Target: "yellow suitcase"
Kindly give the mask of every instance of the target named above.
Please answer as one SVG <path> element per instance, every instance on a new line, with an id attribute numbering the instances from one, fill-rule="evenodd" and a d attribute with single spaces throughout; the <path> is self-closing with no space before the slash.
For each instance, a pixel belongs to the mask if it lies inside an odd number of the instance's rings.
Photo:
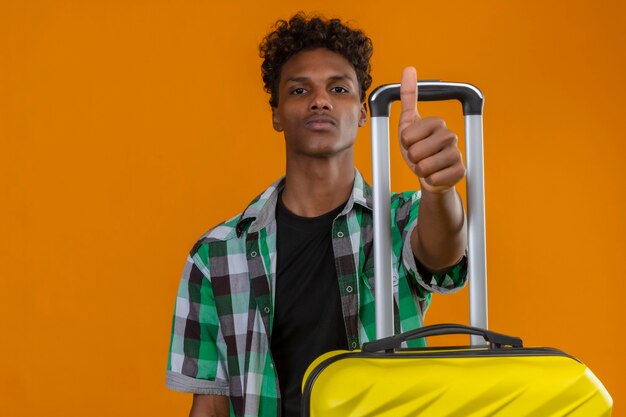
<path id="1" fill-rule="evenodd" d="M 472 84 L 435 81 L 419 81 L 419 101 L 460 100 L 465 120 L 468 221 L 468 272 L 470 283 L 470 326 L 456 325 L 427 326 L 394 336 L 393 302 L 391 273 L 389 198 L 390 192 L 389 169 L 389 135 L 388 122 L 391 103 L 400 97 L 399 84 L 383 85 L 372 92 L 369 98 L 371 117 L 372 145 L 374 262 L 375 271 L 376 335 L 379 340 L 363 345 L 363 351 L 335 351 L 322 356 L 310 365 L 303 379 L 302 417 L 489 417 L 493 416 L 512 417 L 611 417 L 612 399 L 601 383 L 583 363 L 561 351 L 549 348 L 524 348 L 521 339 L 487 331 L 487 305 L 482 120 L 483 94 Z M 443 334 L 471 334 L 471 347 L 406 349 L 401 347 L 404 341 Z"/>
<path id="2" fill-rule="evenodd" d="M 550 348 L 524 348 L 520 339 L 468 326 L 444 324 L 426 327 L 366 344 L 361 351 L 335 351 L 318 358 L 307 370 L 303 383 L 302 417 L 407 417 L 411 416 L 438 417 L 489 417 L 494 416 L 517 417 L 611 417 L 612 399 L 601 383 L 583 363 L 561 351 Z M 480 335 L 490 344 L 485 347 L 472 347 L 397 349 L 403 341 L 432 335 L 457 333 Z"/>

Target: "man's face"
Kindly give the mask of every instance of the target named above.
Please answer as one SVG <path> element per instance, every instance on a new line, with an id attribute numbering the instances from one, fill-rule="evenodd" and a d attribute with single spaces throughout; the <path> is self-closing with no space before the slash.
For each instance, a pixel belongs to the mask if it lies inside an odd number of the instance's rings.
<path id="1" fill-rule="evenodd" d="M 284 64 L 281 71 L 278 93 L 278 106 L 272 109 L 272 119 L 275 130 L 284 132 L 288 155 L 295 153 L 315 157 L 330 157 L 351 148 L 356 138 L 358 127 L 365 123 L 367 113 L 365 103 L 361 103 L 359 85 L 353 66 L 342 56 L 325 48 L 320 48 L 298 53 Z"/>

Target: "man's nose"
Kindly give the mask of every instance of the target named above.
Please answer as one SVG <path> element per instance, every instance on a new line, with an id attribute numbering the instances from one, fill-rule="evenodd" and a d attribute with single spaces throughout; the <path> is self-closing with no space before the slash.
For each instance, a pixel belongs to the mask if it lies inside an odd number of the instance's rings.
<path id="1" fill-rule="evenodd" d="M 312 97 L 310 105 L 310 110 L 323 110 L 332 111 L 333 107 L 329 95 L 327 91 L 321 91 L 317 90 Z"/>

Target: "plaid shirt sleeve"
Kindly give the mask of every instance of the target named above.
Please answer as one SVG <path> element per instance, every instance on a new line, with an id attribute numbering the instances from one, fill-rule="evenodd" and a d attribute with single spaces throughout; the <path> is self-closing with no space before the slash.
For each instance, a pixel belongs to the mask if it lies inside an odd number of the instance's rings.
<path id="1" fill-rule="evenodd" d="M 224 354 L 220 353 L 219 345 L 224 345 L 218 319 L 208 265 L 209 259 L 208 244 L 194 246 L 187 260 L 180 283 L 177 296 L 173 321 L 166 382 L 168 388 L 178 391 L 200 394 L 229 395 L 229 387 Z"/>
<path id="2" fill-rule="evenodd" d="M 455 292 L 461 289 L 465 286 L 467 279 L 467 257 L 463 256 L 456 264 L 443 273 L 436 274 L 432 274 L 417 265 L 411 246 L 410 237 L 417 224 L 418 218 L 418 212 L 421 194 L 418 190 L 417 192 L 397 193 L 392 199 L 392 207 L 397 206 L 396 210 L 392 209 L 392 213 L 395 213 L 395 221 L 398 228 L 402 233 L 402 262 L 407 275 L 418 283 L 420 292 L 423 298 L 427 297 L 427 294 L 433 292 L 445 294 Z"/>

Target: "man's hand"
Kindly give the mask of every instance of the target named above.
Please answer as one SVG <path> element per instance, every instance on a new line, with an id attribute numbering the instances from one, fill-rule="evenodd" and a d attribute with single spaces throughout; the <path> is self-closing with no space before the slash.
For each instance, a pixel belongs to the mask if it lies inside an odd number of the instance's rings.
<path id="1" fill-rule="evenodd" d="M 399 126 L 400 146 L 405 161 L 419 179 L 422 191 L 418 215 L 419 221 L 411 236 L 411 245 L 413 253 L 420 263 L 432 272 L 444 271 L 461 259 L 467 244 L 466 223 L 462 204 L 454 186 L 466 175 L 460 151 L 457 146 L 457 136 L 447 128 L 442 119 L 433 117 L 422 119 L 417 111 L 417 79 L 415 67 L 408 67 L 403 70 L 400 93 L 402 109 Z"/>
<path id="2" fill-rule="evenodd" d="M 422 119 L 417 110 L 417 77 L 415 68 L 408 67 L 403 70 L 400 90 L 402 111 L 399 126 L 399 135 L 402 155 L 410 168 L 417 176 L 420 182 L 422 190 L 433 193 L 443 193 L 454 187 L 465 175 L 465 168 L 463 164 L 461 153 L 457 146 L 457 136 L 447 128 L 445 123 L 442 119 L 434 117 Z"/>

